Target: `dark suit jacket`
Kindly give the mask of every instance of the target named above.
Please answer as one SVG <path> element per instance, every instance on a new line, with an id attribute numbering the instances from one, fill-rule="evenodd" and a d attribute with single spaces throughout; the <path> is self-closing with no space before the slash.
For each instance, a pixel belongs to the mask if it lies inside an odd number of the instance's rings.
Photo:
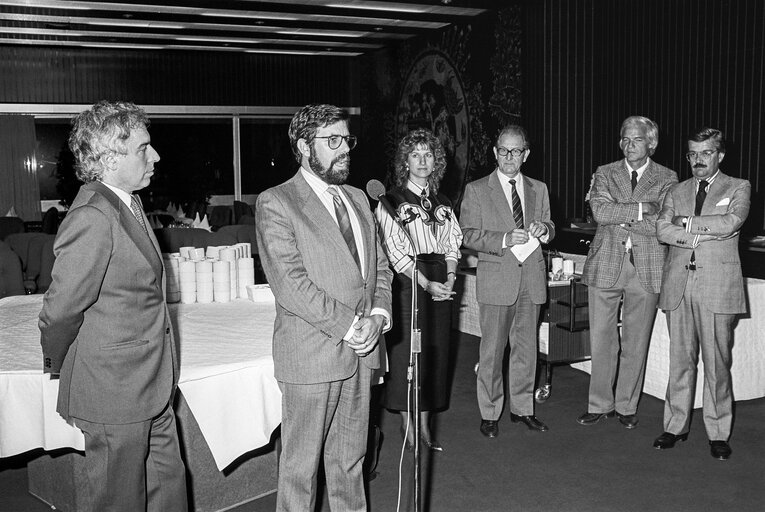
<path id="1" fill-rule="evenodd" d="M 260 194 L 256 206 L 256 222 L 261 263 L 276 299 L 276 315 L 273 345 L 275 376 L 279 381 L 297 384 L 328 382 L 346 379 L 354 374 L 360 361 L 373 370 L 380 366 L 380 346 L 365 357 L 360 358 L 342 341 L 357 312 L 368 316 L 373 308 L 381 308 L 391 314 L 391 271 L 376 234 L 376 227 L 366 195 L 358 189 L 347 185 L 340 186 L 354 206 L 361 228 L 365 259 L 366 277 L 362 276 L 335 221 L 299 171 L 292 179 Z"/>
<path id="2" fill-rule="evenodd" d="M 672 187 L 666 197 L 657 222 L 657 234 L 660 241 L 670 246 L 669 255 L 664 264 L 664 275 L 659 304 L 660 309 L 673 310 L 677 308 L 683 296 L 689 272 L 688 267 L 691 253 L 695 251 L 696 273 L 699 279 L 698 299 L 714 313 L 736 314 L 747 312 L 739 251 L 739 232 L 749 213 L 751 188 L 749 181 L 731 177 L 720 172 L 708 189 L 700 216 L 695 216 L 691 224 L 691 232 L 687 233 L 684 227 L 674 225 L 671 220 L 676 216 L 693 216 L 695 208 L 696 186 L 694 177 Z M 709 240 L 701 242 L 696 248 L 691 248 L 696 234 L 720 237 L 730 237 L 723 240 Z"/>
<path id="3" fill-rule="evenodd" d="M 660 244 L 656 237 L 656 220 L 659 214 L 645 215 L 638 222 L 639 202 L 657 202 L 660 206 L 671 185 L 677 183 L 678 179 L 675 172 L 650 160 L 634 191 L 631 187 L 631 177 L 623 159 L 600 167 L 596 171 L 590 195 L 590 203 L 594 218 L 598 224 L 595 236 L 591 244 L 583 272 L 583 280 L 588 285 L 604 288 L 613 286 L 620 274 L 625 251 L 625 241 L 631 236 L 634 262 L 639 281 L 645 290 L 652 293 L 659 293 L 661 287 L 662 267 L 667 251 L 666 246 Z"/>
<path id="4" fill-rule="evenodd" d="M 60 373 L 58 412 L 65 418 L 77 418 L 96 423 L 121 424 L 148 420 L 161 412 L 171 398 L 178 375 L 178 348 L 175 343 L 164 296 L 164 270 L 157 242 L 150 230 L 148 237 L 131 211 L 113 192 L 99 181 L 82 186 L 58 232 L 54 247 L 56 258 L 52 274 L 52 283 L 45 296 L 39 322 L 45 373 Z"/>
<path id="5" fill-rule="evenodd" d="M 516 228 L 512 212 L 495 171 L 488 176 L 468 184 L 462 204 L 460 223 L 464 235 L 463 246 L 478 251 L 477 284 L 477 299 L 479 303 L 498 305 L 511 305 L 515 303 L 519 292 L 522 272 L 525 270 L 532 301 L 537 305 L 546 301 L 547 285 L 546 266 L 540 246 L 521 265 L 509 247 L 502 249 L 503 236 Z M 544 222 L 549 232 L 549 242 L 555 237 L 555 228 L 550 216 L 549 196 L 545 183 L 524 176 L 524 221 L 528 227 L 534 220 Z"/>

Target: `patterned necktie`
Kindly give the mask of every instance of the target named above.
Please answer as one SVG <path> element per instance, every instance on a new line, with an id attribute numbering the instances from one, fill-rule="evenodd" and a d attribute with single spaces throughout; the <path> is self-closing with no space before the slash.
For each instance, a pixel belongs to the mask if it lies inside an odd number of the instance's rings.
<path id="1" fill-rule="evenodd" d="M 330 186 L 327 190 L 333 197 L 333 202 L 338 223 L 341 233 L 359 269 L 361 268 L 360 261 L 348 211 L 337 189 Z"/>
<path id="2" fill-rule="evenodd" d="M 694 215 L 701 215 L 702 207 L 707 194 L 706 188 L 707 190 L 708 182 L 705 180 L 700 180 L 698 186 L 698 191 L 696 196 L 695 211 Z"/>
<path id="3" fill-rule="evenodd" d="M 635 171 L 633 170 L 631 174 L 632 177 L 631 180 L 632 191 L 634 192 L 638 182 L 637 175 L 637 171 Z"/>
<path id="4" fill-rule="evenodd" d="M 516 182 L 514 178 L 508 181 L 511 185 L 511 196 L 513 215 L 516 226 L 520 229 L 524 229 L 524 221 L 523 212 L 520 199 L 516 189 Z"/>
<path id="5" fill-rule="evenodd" d="M 144 221 L 141 207 L 138 200 L 135 195 L 131 195 L 131 200 L 130 207 L 134 215 L 145 232 L 148 234 L 148 231 Z"/>

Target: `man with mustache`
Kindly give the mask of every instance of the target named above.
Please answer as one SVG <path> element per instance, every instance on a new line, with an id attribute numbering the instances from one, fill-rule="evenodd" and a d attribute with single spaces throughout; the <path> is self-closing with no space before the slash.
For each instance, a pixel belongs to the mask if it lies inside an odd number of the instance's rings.
<path id="1" fill-rule="evenodd" d="M 583 280 L 588 286 L 589 319 L 591 350 L 591 375 L 587 411 L 576 419 L 580 425 L 593 425 L 604 418 L 617 415 L 624 428 L 633 429 L 638 425 L 637 409 L 644 378 L 647 354 L 661 285 L 661 271 L 667 249 L 657 240 L 655 224 L 661 203 L 670 186 L 678 182 L 676 172 L 654 162 L 651 158 L 658 145 L 658 126 L 645 116 L 631 116 L 622 123 L 619 143 L 624 159 L 599 167 L 595 172 L 590 193 L 590 206 L 598 226 L 584 266 Z"/>
<path id="2" fill-rule="evenodd" d="M 664 432 L 654 441 L 654 448 L 671 449 L 678 440 L 685 441 L 688 435 L 696 381 L 699 347 L 704 365 L 703 417 L 712 457 L 724 461 L 732 455 L 728 442 L 733 420 L 733 401 L 730 370 L 733 327 L 736 315 L 747 312 L 739 251 L 739 232 L 749 213 L 751 186 L 747 180 L 730 177 L 718 169 L 725 156 L 725 139 L 721 130 L 704 127 L 689 138 L 687 157 L 692 169 L 693 177 L 673 187 L 666 196 L 656 225 L 658 240 L 670 246 L 669 255 L 664 265 L 659 307 L 666 311 L 670 341 L 669 377 L 664 412 Z"/>
<path id="3" fill-rule="evenodd" d="M 277 511 L 306 511 L 315 509 L 318 465 L 323 456 L 329 505 L 335 511 L 366 511 L 366 502 L 362 466 L 366 450 L 372 374 L 380 365 L 379 335 L 390 327 L 392 273 L 376 235 L 376 226 L 366 195 L 359 189 L 344 184 L 350 172 L 350 152 L 355 146 L 357 138 L 348 132 L 348 113 L 332 105 L 306 105 L 294 115 L 289 128 L 290 143 L 301 169 L 290 180 L 259 195 L 256 208 L 259 253 L 264 270 L 276 300 L 276 316 L 273 341 L 275 376 L 282 392 L 282 449 L 279 466 Z"/>
<path id="4" fill-rule="evenodd" d="M 75 157 L 78 178 L 84 182 L 60 227 L 54 246 L 56 258 L 52 273 L 52 283 L 45 296 L 39 322 L 45 373 L 60 374 L 57 411 L 84 432 L 85 440 L 86 488 L 77 490 L 78 511 L 187 511 L 187 502 L 184 465 L 181 458 L 172 403 L 179 375 L 179 353 L 165 301 L 165 275 L 159 247 L 135 193 L 149 185 L 159 155 L 151 145 L 146 112 L 131 103 L 103 101 L 74 117 L 68 143 Z"/>

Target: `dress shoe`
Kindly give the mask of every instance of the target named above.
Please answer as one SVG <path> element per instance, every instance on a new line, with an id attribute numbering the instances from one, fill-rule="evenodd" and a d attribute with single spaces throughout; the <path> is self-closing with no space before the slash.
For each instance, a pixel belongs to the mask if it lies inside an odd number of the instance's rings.
<path id="1" fill-rule="evenodd" d="M 494 438 L 498 436 L 498 422 L 493 420 L 486 420 L 482 419 L 481 421 L 480 430 L 483 435 L 490 438 Z"/>
<path id="2" fill-rule="evenodd" d="M 711 455 L 716 459 L 721 460 L 728 460 L 732 452 L 732 451 L 729 445 L 726 441 L 719 441 L 709 441 Z"/>
<path id="3" fill-rule="evenodd" d="M 662 450 L 663 449 L 668 449 L 673 448 L 677 441 L 686 441 L 688 437 L 688 433 L 676 435 L 668 432 L 664 432 L 658 437 L 656 439 L 653 444 L 654 448 Z"/>
<path id="4" fill-rule="evenodd" d="M 511 413 L 510 416 L 511 422 L 516 423 L 521 422 L 525 424 L 529 429 L 542 432 L 549 430 L 547 426 L 533 415 L 522 416 Z"/>
<path id="5" fill-rule="evenodd" d="M 639 421 L 636 414 L 624 415 L 617 413 L 617 416 L 620 422 L 625 428 L 629 429 L 633 429 L 637 426 Z"/>
<path id="6" fill-rule="evenodd" d="M 582 425 L 593 425 L 597 423 L 604 418 L 610 418 L 615 415 L 615 411 L 611 411 L 607 413 L 586 413 L 582 414 L 578 419 L 577 417 L 577 422 Z"/>

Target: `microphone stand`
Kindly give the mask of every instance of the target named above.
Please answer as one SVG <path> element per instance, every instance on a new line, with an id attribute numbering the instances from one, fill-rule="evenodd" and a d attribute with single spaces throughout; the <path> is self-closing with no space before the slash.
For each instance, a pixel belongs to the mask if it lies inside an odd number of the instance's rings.
<path id="1" fill-rule="evenodd" d="M 414 429 L 414 469 L 413 473 L 414 495 L 414 512 L 422 512 L 420 469 L 420 427 L 419 423 L 421 390 L 420 381 L 420 363 L 419 358 L 421 351 L 421 331 L 418 326 L 418 277 L 419 273 L 417 264 L 418 260 L 414 240 L 397 215 L 391 215 L 410 242 L 414 254 L 413 261 L 411 297 L 412 309 L 412 316 L 410 330 L 410 360 L 407 375 L 408 382 L 413 383 L 414 388 L 412 413 Z"/>

